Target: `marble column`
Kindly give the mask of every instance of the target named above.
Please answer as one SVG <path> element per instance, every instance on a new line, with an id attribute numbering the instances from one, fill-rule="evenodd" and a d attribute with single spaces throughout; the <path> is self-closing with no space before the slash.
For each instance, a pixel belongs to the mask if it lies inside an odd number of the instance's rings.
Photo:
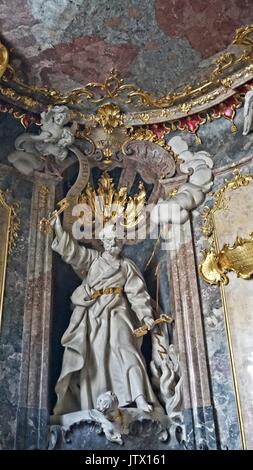
<path id="1" fill-rule="evenodd" d="M 213 449 L 217 447 L 216 442 L 215 427 L 210 390 L 209 376 L 201 309 L 200 298 L 198 288 L 198 279 L 190 221 L 188 221 L 180 228 L 180 244 L 178 239 L 179 235 L 178 227 L 172 226 L 171 231 L 172 238 L 170 248 L 168 252 L 168 262 L 170 277 L 172 312 L 173 310 L 175 318 L 175 330 L 176 336 L 175 340 L 179 353 L 183 376 L 183 391 L 186 434 L 186 447 L 193 449 Z"/>
<path id="2" fill-rule="evenodd" d="M 17 428 L 15 449 L 46 449 L 47 441 L 48 405 L 48 365 L 50 334 L 50 326 L 52 291 L 52 254 L 51 249 L 52 233 L 45 235 L 40 232 L 39 227 L 40 220 L 48 215 L 55 208 L 55 189 L 58 179 L 48 175 L 35 173 L 31 210 L 29 244 L 27 282 L 24 315 L 24 320 L 22 346 L 22 362 L 19 399 L 17 418 Z"/>

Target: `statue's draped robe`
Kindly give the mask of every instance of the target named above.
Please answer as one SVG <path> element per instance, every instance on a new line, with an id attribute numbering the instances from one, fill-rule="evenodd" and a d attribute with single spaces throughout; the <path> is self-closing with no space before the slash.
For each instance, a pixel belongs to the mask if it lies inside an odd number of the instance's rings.
<path id="1" fill-rule="evenodd" d="M 144 281 L 138 269 L 133 262 L 127 259 L 116 259 L 106 252 L 101 253 L 78 244 L 65 232 L 60 240 L 54 239 L 52 248 L 61 255 L 64 261 L 72 265 L 75 271 L 82 272 L 85 278 L 83 282 L 74 292 L 71 299 L 75 307 L 68 327 L 62 338 L 62 345 L 65 347 L 61 373 L 56 385 L 57 403 L 54 409 L 54 414 L 62 414 L 96 407 L 96 400 L 100 394 L 110 390 L 117 395 L 120 406 L 125 406 L 135 401 L 138 396 L 142 394 L 148 402 L 153 403 L 157 402 L 147 375 L 145 361 L 140 350 L 142 340 L 133 336 L 133 330 L 143 324 L 143 317 L 152 317 L 152 309 Z M 112 294 L 102 295 L 95 300 L 91 299 L 92 294 L 98 290 L 110 287 L 119 287 L 123 288 L 122 295 Z"/>

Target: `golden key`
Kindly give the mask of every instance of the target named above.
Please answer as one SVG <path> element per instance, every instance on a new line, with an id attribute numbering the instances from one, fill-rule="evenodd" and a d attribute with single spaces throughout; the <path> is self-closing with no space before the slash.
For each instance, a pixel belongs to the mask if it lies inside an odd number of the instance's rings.
<path id="1" fill-rule="evenodd" d="M 175 319 L 165 314 L 161 314 L 159 318 L 155 320 L 154 321 L 154 325 L 157 325 L 163 323 L 167 323 L 169 324 L 173 322 L 174 320 Z M 143 325 L 143 326 L 135 330 L 134 330 L 133 334 L 137 337 L 140 337 L 145 335 L 148 333 L 149 329 L 147 325 Z"/>
<path id="2" fill-rule="evenodd" d="M 39 224 L 40 230 L 43 234 L 49 234 L 52 228 L 52 223 L 57 217 L 59 215 L 68 207 L 69 207 L 69 204 L 66 198 L 63 199 L 57 203 L 57 206 L 60 208 L 52 212 L 50 216 L 47 218 L 42 218 L 40 221 L 40 226 Z"/>

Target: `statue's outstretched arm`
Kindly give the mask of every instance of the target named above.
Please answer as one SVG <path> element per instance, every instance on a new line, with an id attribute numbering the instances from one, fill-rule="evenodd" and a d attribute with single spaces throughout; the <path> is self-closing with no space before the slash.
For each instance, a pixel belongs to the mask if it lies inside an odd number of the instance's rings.
<path id="1" fill-rule="evenodd" d="M 54 229 L 56 237 L 57 237 L 58 241 L 60 241 L 64 233 L 64 231 L 62 227 L 59 215 L 58 215 L 53 219 L 51 224 Z"/>
<path id="2" fill-rule="evenodd" d="M 68 233 L 63 230 L 59 216 L 58 215 L 56 219 L 52 221 L 52 225 L 55 231 L 56 237 L 53 242 L 52 249 L 61 255 L 62 259 L 67 263 L 71 265 L 76 272 L 83 272 L 83 276 L 88 271 L 92 263 L 100 254 L 95 250 L 87 248 L 78 244 L 76 240 Z"/>

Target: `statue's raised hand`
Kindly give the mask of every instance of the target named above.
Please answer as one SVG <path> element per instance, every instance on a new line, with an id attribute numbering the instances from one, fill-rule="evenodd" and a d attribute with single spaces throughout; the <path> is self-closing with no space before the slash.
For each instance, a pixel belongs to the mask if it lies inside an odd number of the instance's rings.
<path id="1" fill-rule="evenodd" d="M 144 320 L 145 325 L 149 328 L 147 329 L 150 330 L 154 327 L 155 322 L 154 324 L 154 319 L 151 317 L 144 317 L 143 322 Z"/>

